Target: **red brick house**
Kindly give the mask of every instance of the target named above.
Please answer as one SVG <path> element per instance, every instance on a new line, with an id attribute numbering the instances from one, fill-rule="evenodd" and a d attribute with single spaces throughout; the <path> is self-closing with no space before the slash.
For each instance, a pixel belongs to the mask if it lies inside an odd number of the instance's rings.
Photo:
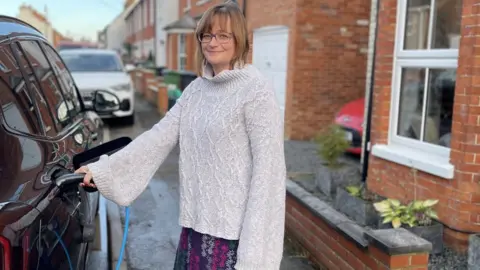
<path id="1" fill-rule="evenodd" d="M 126 42 L 131 44 L 134 46 L 133 55 L 136 59 L 147 59 L 150 53 L 155 57 L 155 0 L 137 0 L 134 2 L 129 4 L 125 13 L 126 31 Z"/>
<path id="2" fill-rule="evenodd" d="M 274 78 L 275 89 L 281 106 L 284 110 L 286 123 L 285 128 L 286 137 L 290 139 L 310 139 L 333 120 L 335 114 L 342 105 L 364 95 L 368 46 L 368 39 L 370 7 L 371 0 L 351 0 L 348 6 L 333 2 L 320 3 L 315 1 L 273 0 L 256 1 L 238 0 L 238 5 L 245 13 L 249 28 L 252 51 L 248 59 L 267 76 Z M 206 9 L 225 0 L 180 0 L 179 16 L 180 20 L 167 27 L 169 34 L 167 47 L 168 57 L 167 66 L 172 69 L 179 69 L 194 71 L 196 43 L 193 33 L 195 25 L 192 21 L 198 21 Z"/>
<path id="3" fill-rule="evenodd" d="M 392 0 L 380 0 L 376 43 L 371 134 L 371 154 L 369 159 L 368 180 L 369 188 L 382 195 L 408 201 L 419 199 L 435 198 L 440 200 L 437 210 L 441 221 L 446 225 L 445 238 L 447 244 L 461 250 L 466 249 L 468 233 L 480 232 L 480 87 L 479 62 L 475 56 L 480 45 L 479 35 L 480 13 L 477 1 L 467 0 L 428 0 L 422 1 Z"/>

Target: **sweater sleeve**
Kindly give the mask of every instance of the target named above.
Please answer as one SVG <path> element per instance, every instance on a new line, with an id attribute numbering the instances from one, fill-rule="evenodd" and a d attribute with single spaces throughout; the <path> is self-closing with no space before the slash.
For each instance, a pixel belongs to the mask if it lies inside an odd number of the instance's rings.
<path id="1" fill-rule="evenodd" d="M 96 162 L 87 165 L 93 176 L 93 180 L 99 191 L 104 197 L 120 205 L 125 206 L 129 205 L 144 191 L 154 174 L 165 159 L 178 142 L 179 138 L 179 127 L 182 108 L 184 106 L 186 90 L 184 94 L 178 99 L 176 103 L 166 114 L 161 120 L 150 129 L 141 134 L 125 147 L 112 155 L 104 155 Z"/>
<path id="2" fill-rule="evenodd" d="M 263 84 L 251 92 L 253 96 L 247 102 L 245 106 L 245 116 L 246 126 L 249 137 L 253 161 L 253 168 L 246 211 L 240 236 L 237 261 L 235 269 L 240 270 L 278 270 L 282 259 L 284 234 L 286 188 L 285 184 L 286 172 L 284 149 L 284 138 L 283 119 L 272 88 L 270 84 Z"/>

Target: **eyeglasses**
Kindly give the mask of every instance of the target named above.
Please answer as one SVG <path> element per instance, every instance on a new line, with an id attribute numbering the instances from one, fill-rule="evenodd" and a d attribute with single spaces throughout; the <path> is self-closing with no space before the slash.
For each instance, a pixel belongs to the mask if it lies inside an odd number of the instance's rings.
<path id="1" fill-rule="evenodd" d="M 203 33 L 199 35 L 198 36 L 198 40 L 203 43 L 207 43 L 211 42 L 214 37 L 216 38 L 217 42 L 221 43 L 225 43 L 229 42 L 232 38 L 233 37 L 231 34 L 227 33 L 212 34 L 208 33 Z"/>

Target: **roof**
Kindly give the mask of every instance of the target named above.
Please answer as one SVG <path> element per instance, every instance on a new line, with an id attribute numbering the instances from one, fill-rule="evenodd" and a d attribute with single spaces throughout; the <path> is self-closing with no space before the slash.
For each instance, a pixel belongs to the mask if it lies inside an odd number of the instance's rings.
<path id="1" fill-rule="evenodd" d="M 46 16 L 38 11 L 30 5 L 22 4 L 20 7 L 20 9 L 28 9 L 37 19 L 46 23 L 50 23 Z"/>
<path id="2" fill-rule="evenodd" d="M 192 31 L 196 29 L 197 25 L 197 24 L 196 20 L 186 13 L 183 17 L 176 21 L 164 27 L 164 30 L 171 32 L 186 30 L 188 31 Z"/>
<path id="3" fill-rule="evenodd" d="M 125 10 L 124 15 L 124 19 L 127 19 L 133 11 L 143 0 L 134 0 L 135 2 L 129 5 L 127 9 Z"/>
<path id="4" fill-rule="evenodd" d="M 82 54 L 86 53 L 91 54 L 105 54 L 118 55 L 118 52 L 114 50 L 106 49 L 86 48 L 84 48 L 80 49 L 71 49 L 59 51 L 61 55 L 76 54 Z"/>

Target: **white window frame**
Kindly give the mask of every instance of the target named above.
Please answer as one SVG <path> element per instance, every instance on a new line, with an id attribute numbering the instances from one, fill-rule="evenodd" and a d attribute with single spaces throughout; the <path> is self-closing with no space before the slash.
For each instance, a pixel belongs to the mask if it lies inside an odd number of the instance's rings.
<path id="1" fill-rule="evenodd" d="M 141 6 L 142 13 L 142 17 L 143 21 L 142 30 L 146 29 L 149 24 L 148 17 L 148 7 L 146 2 L 144 1 L 142 1 Z"/>
<path id="2" fill-rule="evenodd" d="M 199 6 L 200 6 L 212 0 L 197 0 L 196 5 Z"/>
<path id="3" fill-rule="evenodd" d="M 178 69 L 181 70 L 186 70 L 186 66 L 182 68 L 181 65 L 182 62 L 181 59 L 185 58 L 185 64 L 187 59 L 186 49 L 187 51 L 186 44 L 187 44 L 186 39 L 186 34 L 178 34 Z M 184 51 L 183 52 L 181 51 L 182 45 L 182 37 L 183 39 L 183 47 Z"/>
<path id="4" fill-rule="evenodd" d="M 186 5 L 184 9 L 184 12 L 186 12 L 190 10 L 191 8 L 191 0 L 184 0 L 186 1 Z"/>
<path id="5" fill-rule="evenodd" d="M 454 172 L 454 167 L 449 163 L 451 149 L 444 147 L 427 143 L 397 135 L 398 127 L 400 96 L 401 92 L 402 72 L 402 68 L 418 68 L 443 69 L 458 68 L 458 57 L 459 53 L 458 49 L 441 49 L 409 50 L 404 50 L 405 35 L 407 28 L 407 4 L 408 0 L 398 0 L 397 5 L 397 18 L 391 89 L 390 118 L 388 134 L 388 145 L 374 145 L 372 151 L 373 155 L 407 166 L 415 168 L 443 178 L 452 179 Z M 432 0 L 430 8 L 430 12 L 428 30 L 428 44 L 427 48 L 429 48 L 432 41 L 432 32 L 435 8 L 435 2 L 439 0 Z M 422 122 L 425 114 L 427 100 L 424 96 L 423 105 Z M 429 87 L 427 80 L 425 83 L 425 90 Z M 422 123 L 422 134 L 425 125 Z M 428 78 L 428 71 L 425 77 Z M 424 91 L 424 95 L 428 92 Z"/>
<path id="6" fill-rule="evenodd" d="M 150 16 L 150 25 L 154 25 L 155 8 L 155 0 L 149 0 L 149 4 L 150 8 L 149 10 Z"/>

